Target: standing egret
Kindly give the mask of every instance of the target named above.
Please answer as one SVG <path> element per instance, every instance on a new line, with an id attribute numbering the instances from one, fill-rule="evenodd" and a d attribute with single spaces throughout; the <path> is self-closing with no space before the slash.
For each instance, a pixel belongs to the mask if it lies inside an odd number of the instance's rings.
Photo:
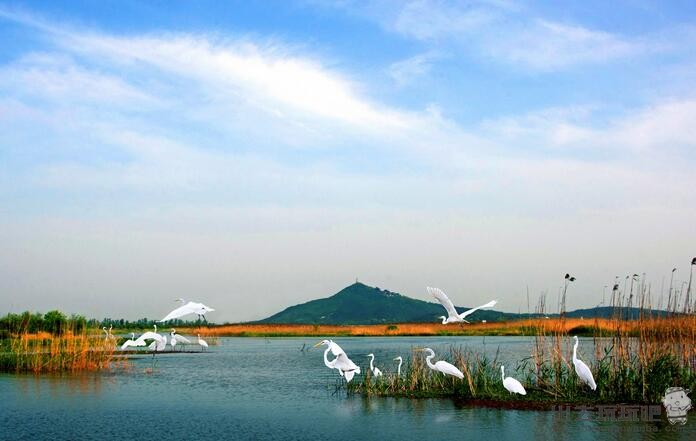
<path id="1" fill-rule="evenodd" d="M 435 355 L 434 351 L 430 348 L 424 348 L 422 349 L 417 349 L 417 351 L 422 351 L 429 352 L 429 354 L 426 358 L 426 362 L 429 368 L 447 375 L 451 375 L 456 377 L 463 380 L 464 374 L 460 370 L 453 365 L 447 362 L 442 360 L 438 361 L 434 364 L 430 361 Z"/>
<path id="2" fill-rule="evenodd" d="M 380 369 L 374 366 L 374 358 L 375 358 L 373 353 L 371 353 L 367 355 L 367 357 L 371 357 L 370 362 L 370 369 L 375 377 L 383 376 L 382 375 L 382 373 Z"/>
<path id="3" fill-rule="evenodd" d="M 597 387 L 590 369 L 583 361 L 577 358 L 577 350 L 579 343 L 578 337 L 574 335 L 575 342 L 573 350 L 573 358 L 572 358 L 576 373 L 582 382 L 588 385 L 592 390 L 596 390 L 596 386 Z"/>
<path id="4" fill-rule="evenodd" d="M 503 385 L 511 394 L 515 393 L 523 395 L 526 395 L 526 391 L 522 385 L 517 379 L 510 377 L 505 377 L 504 367 L 505 366 L 501 365 L 501 374 Z"/>
<path id="5" fill-rule="evenodd" d="M 392 360 L 397 361 L 397 360 L 399 361 L 397 369 L 397 376 L 400 376 L 401 374 L 401 368 L 403 361 L 401 356 L 399 356 L 395 358 Z"/>
<path id="6" fill-rule="evenodd" d="M 209 307 L 201 303 L 193 302 L 184 303 L 184 299 L 177 299 L 177 301 L 181 302 L 182 306 L 173 310 L 162 319 L 158 322 L 163 322 L 174 319 L 182 317 L 190 314 L 194 314 L 198 315 L 198 320 L 202 319 L 207 322 L 205 318 L 205 313 L 215 311 L 215 309 Z"/>
<path id="7" fill-rule="evenodd" d="M 350 382 L 356 373 L 360 375 L 360 367 L 350 360 L 344 351 L 336 344 L 329 340 L 323 340 L 313 346 L 316 347 L 322 345 L 327 345 L 327 349 L 324 353 L 324 361 L 327 366 L 332 369 L 337 369 L 345 378 L 347 382 Z M 339 352 L 334 360 L 328 362 L 327 355 L 329 351 L 335 352 Z"/>
<path id="8" fill-rule="evenodd" d="M 198 344 L 200 345 L 201 349 L 202 350 L 207 349 L 209 346 L 207 342 L 200 337 L 200 334 L 198 334 Z"/>
<path id="9" fill-rule="evenodd" d="M 453 303 L 442 290 L 437 288 L 427 287 L 427 291 L 446 309 L 448 316 L 439 316 L 442 320 L 442 324 L 447 324 L 457 322 L 461 322 L 470 323 L 465 318 L 469 315 L 480 309 L 494 307 L 497 303 L 496 299 L 485 304 L 468 310 L 462 313 L 458 313 Z"/>
<path id="10" fill-rule="evenodd" d="M 182 336 L 178 334 L 176 334 L 176 331 L 173 327 L 170 333 L 170 343 L 173 349 L 175 345 L 179 343 L 183 345 L 186 344 L 191 344 L 191 341 L 185 337 Z"/>
<path id="11" fill-rule="evenodd" d="M 324 363 L 327 367 L 331 369 L 335 369 L 335 368 L 328 359 L 328 353 L 330 350 L 335 357 L 342 353 L 345 353 L 341 347 L 337 344 L 331 340 L 324 340 L 313 346 L 317 347 L 323 344 L 327 345 L 327 349 L 324 352 L 323 357 Z M 342 378 L 344 373 L 340 370 L 337 371 Z"/>

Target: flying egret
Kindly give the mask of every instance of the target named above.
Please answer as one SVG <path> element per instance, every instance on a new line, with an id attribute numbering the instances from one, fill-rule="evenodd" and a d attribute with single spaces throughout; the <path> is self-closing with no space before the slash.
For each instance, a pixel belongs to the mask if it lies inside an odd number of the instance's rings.
<path id="1" fill-rule="evenodd" d="M 194 314 L 198 315 L 199 320 L 202 319 L 207 322 L 205 318 L 205 314 L 216 310 L 201 303 L 193 302 L 184 303 L 184 299 L 177 299 L 177 301 L 181 302 L 182 306 L 173 310 L 162 319 L 158 322 L 166 322 L 166 321 L 182 317 L 190 314 Z"/>
<path id="2" fill-rule="evenodd" d="M 403 361 L 401 356 L 399 356 L 395 358 L 392 360 L 397 361 L 397 360 L 399 361 L 397 369 L 397 376 L 400 376 L 401 374 L 401 368 Z"/>
<path id="3" fill-rule="evenodd" d="M 198 334 L 198 344 L 200 345 L 201 349 L 202 350 L 207 349 L 209 346 L 207 342 L 200 337 L 200 334 Z"/>
<path id="4" fill-rule="evenodd" d="M 424 348 L 422 349 L 417 349 L 417 351 L 422 351 L 429 352 L 429 354 L 426 358 L 426 362 L 429 368 L 447 375 L 451 375 L 456 377 L 463 380 L 464 375 L 460 370 L 453 365 L 447 362 L 442 360 L 438 361 L 434 364 L 430 361 L 435 355 L 434 351 L 430 348 Z"/>
<path id="5" fill-rule="evenodd" d="M 505 377 L 504 365 L 501 365 L 501 374 L 503 385 L 511 394 L 515 393 L 523 395 L 526 395 L 526 391 L 522 385 L 517 379 L 510 377 Z"/>
<path id="6" fill-rule="evenodd" d="M 338 370 L 345 378 L 347 382 L 350 382 L 356 373 L 360 375 L 360 367 L 350 360 L 344 351 L 336 344 L 329 340 L 323 340 L 313 346 L 316 347 L 323 345 L 327 345 L 327 349 L 324 353 L 324 360 L 327 367 Z M 338 352 L 334 360 L 330 361 L 326 358 L 329 351 Z"/>
<path id="7" fill-rule="evenodd" d="M 374 366 L 374 358 L 375 358 L 373 353 L 371 353 L 367 355 L 367 357 L 371 357 L 370 362 L 370 369 L 375 377 L 383 376 L 382 375 L 382 373 L 380 369 Z"/>
<path id="8" fill-rule="evenodd" d="M 588 385 L 592 390 L 596 390 L 596 384 L 591 371 L 589 367 L 581 360 L 577 358 L 577 350 L 579 343 L 578 337 L 574 335 L 575 342 L 573 350 L 573 358 L 572 358 L 576 373 L 582 382 Z"/>
<path id="9" fill-rule="evenodd" d="M 480 309 L 494 307 L 497 303 L 496 299 L 485 304 L 468 310 L 462 313 L 458 313 L 453 303 L 442 290 L 437 288 L 427 287 L 427 291 L 446 309 L 448 316 L 439 316 L 442 320 L 442 324 L 447 324 L 457 322 L 461 322 L 470 323 L 465 318 L 469 315 Z"/>

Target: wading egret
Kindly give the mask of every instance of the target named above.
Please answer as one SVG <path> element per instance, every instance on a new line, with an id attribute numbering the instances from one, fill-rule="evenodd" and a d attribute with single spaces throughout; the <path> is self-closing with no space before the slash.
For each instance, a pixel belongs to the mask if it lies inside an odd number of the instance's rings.
<path id="1" fill-rule="evenodd" d="M 184 337 L 178 334 L 176 334 L 176 331 L 173 327 L 170 333 L 170 343 L 173 349 L 177 344 L 181 344 L 183 345 L 187 344 L 191 344 L 191 341 Z"/>
<path id="2" fill-rule="evenodd" d="M 403 361 L 401 356 L 399 356 L 395 358 L 392 360 L 397 361 L 397 360 L 399 361 L 397 369 L 397 376 L 400 376 L 401 374 L 401 368 Z"/>
<path id="3" fill-rule="evenodd" d="M 328 359 L 328 352 L 330 351 L 336 358 L 340 353 L 345 353 L 341 347 L 337 344 L 331 340 L 324 340 L 313 346 L 317 347 L 324 344 L 327 345 L 327 349 L 324 352 L 323 357 L 324 363 L 327 367 L 331 369 L 335 369 L 335 368 Z M 340 370 L 337 371 L 342 378 L 344 373 Z"/>
<path id="4" fill-rule="evenodd" d="M 497 303 L 496 299 L 485 304 L 468 310 L 462 313 L 458 313 L 453 303 L 442 290 L 437 288 L 427 287 L 427 291 L 446 309 L 448 316 L 439 316 L 442 320 L 442 324 L 447 324 L 457 322 L 461 322 L 470 323 L 465 318 L 469 315 L 480 309 L 494 307 Z"/>
<path id="5" fill-rule="evenodd" d="M 371 353 L 366 356 L 371 358 L 370 361 L 370 369 L 375 377 L 383 376 L 382 375 L 382 373 L 380 369 L 374 366 L 374 354 Z"/>
<path id="6" fill-rule="evenodd" d="M 336 344 L 329 340 L 323 340 L 313 346 L 316 347 L 323 345 L 327 345 L 327 348 L 324 353 L 324 361 L 326 366 L 332 369 L 337 369 L 345 378 L 347 382 L 350 382 L 356 373 L 360 374 L 361 371 L 359 366 L 358 366 L 350 360 L 344 351 Z M 329 351 L 340 351 L 334 360 L 329 361 L 327 355 Z"/>
<path id="7" fill-rule="evenodd" d="M 429 352 L 429 354 L 426 358 L 426 362 L 429 368 L 447 375 L 451 375 L 461 379 L 464 377 L 463 373 L 457 368 L 453 365 L 447 362 L 442 360 L 438 361 L 434 364 L 430 361 L 435 355 L 434 351 L 430 348 L 424 348 L 422 349 L 417 349 L 417 351 L 422 351 Z"/>
<path id="8" fill-rule="evenodd" d="M 596 390 L 596 384 L 591 371 L 587 365 L 581 360 L 577 358 L 577 350 L 579 343 L 578 337 L 574 335 L 575 342 L 573 350 L 573 362 L 575 369 L 576 373 L 582 382 L 588 385 L 592 390 Z"/>
<path id="9" fill-rule="evenodd" d="M 209 346 L 207 342 L 200 337 L 200 334 L 198 334 L 198 344 L 200 345 L 201 349 L 202 350 L 207 349 Z"/>
<path id="10" fill-rule="evenodd" d="M 504 366 L 501 365 L 501 374 L 503 385 L 511 394 L 515 393 L 523 395 L 526 395 L 526 391 L 522 385 L 517 379 L 510 377 L 505 377 Z"/>
<path id="11" fill-rule="evenodd" d="M 202 319 L 207 322 L 205 318 L 205 314 L 216 310 L 201 303 L 192 302 L 184 303 L 184 299 L 177 299 L 177 301 L 181 302 L 182 306 L 172 311 L 163 318 L 158 322 L 163 322 L 174 319 L 182 317 L 190 314 L 194 314 L 198 315 L 199 320 Z"/>

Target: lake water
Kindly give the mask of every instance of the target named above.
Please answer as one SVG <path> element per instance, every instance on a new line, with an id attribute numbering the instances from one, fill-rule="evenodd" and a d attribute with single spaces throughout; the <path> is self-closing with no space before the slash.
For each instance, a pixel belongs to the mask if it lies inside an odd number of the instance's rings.
<path id="1" fill-rule="evenodd" d="M 238 439 L 314 440 L 319 439 L 398 439 L 403 440 L 458 439 L 515 440 L 532 438 L 585 440 L 602 439 L 696 439 L 696 414 L 692 410 L 687 426 L 672 426 L 668 423 L 600 421 L 595 412 L 568 412 L 513 410 L 469 407 L 448 399 L 419 399 L 367 398 L 335 393 L 337 373 L 323 365 L 323 348 L 300 352 L 301 345 L 317 343 L 315 338 L 220 338 L 220 344 L 201 354 L 159 354 L 153 373 L 146 373 L 153 363 L 149 355 L 135 360 L 129 372 L 57 377 L 22 375 L 0 375 L 0 440 L 79 439 L 109 440 Z M 529 355 L 532 339 L 512 337 L 391 337 L 387 338 L 334 338 L 355 362 L 365 367 L 369 362 L 364 354 L 374 351 L 378 367 L 387 372 L 397 369 L 392 359 L 399 354 L 407 358 L 413 346 L 428 346 L 443 354 L 450 345 L 460 345 L 484 352 L 492 358 L 499 349 L 501 360 L 514 361 Z M 586 354 L 590 354 L 591 341 L 586 341 Z"/>

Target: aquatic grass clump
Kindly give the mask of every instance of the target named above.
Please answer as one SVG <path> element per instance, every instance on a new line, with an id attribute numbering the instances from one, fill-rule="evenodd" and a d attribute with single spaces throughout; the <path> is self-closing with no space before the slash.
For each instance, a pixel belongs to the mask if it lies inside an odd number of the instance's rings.
<path id="1" fill-rule="evenodd" d="M 126 368 L 128 364 L 127 358 L 123 355 L 116 352 L 116 345 L 113 340 L 105 339 L 97 332 L 91 333 L 83 332 L 76 334 L 69 332 L 65 332 L 60 335 L 54 335 L 42 332 L 36 334 L 24 333 L 12 336 L 3 340 L 0 349 L 0 372 L 31 373 L 35 374 L 54 373 L 71 373 L 106 370 L 116 367 Z"/>

